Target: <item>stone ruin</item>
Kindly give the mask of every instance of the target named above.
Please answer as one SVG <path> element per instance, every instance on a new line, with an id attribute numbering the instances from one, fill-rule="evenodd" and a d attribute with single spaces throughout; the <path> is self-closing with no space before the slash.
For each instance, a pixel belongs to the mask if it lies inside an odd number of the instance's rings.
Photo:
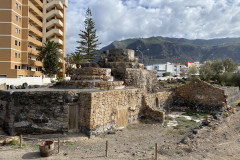
<path id="1" fill-rule="evenodd" d="M 145 70 L 143 64 L 138 63 L 138 58 L 134 57 L 134 50 L 118 49 L 104 52 L 101 56 L 101 61 L 92 63 L 82 63 L 80 68 L 75 70 L 75 74 L 71 78 L 71 80 L 58 83 L 52 88 L 27 89 L 23 90 L 4 90 L 0 91 L 0 125 L 6 133 L 11 135 L 22 134 L 70 133 L 84 133 L 91 137 L 99 135 L 115 129 L 122 128 L 134 122 L 140 117 L 144 117 L 152 119 L 162 123 L 165 118 L 165 110 L 177 110 L 184 111 L 190 109 L 209 111 L 215 113 L 224 109 L 228 105 L 240 97 L 239 87 L 234 87 L 218 88 L 201 81 L 188 83 L 171 91 L 159 90 L 157 81 L 157 72 Z"/>
<path id="2" fill-rule="evenodd" d="M 91 137 L 119 128 L 125 127 L 129 124 L 132 123 L 142 116 L 161 122 L 163 122 L 165 117 L 164 108 L 170 104 L 169 101 L 170 92 L 158 92 L 157 83 L 157 72 L 145 70 L 143 64 L 138 63 L 138 58 L 134 57 L 134 50 L 117 49 L 104 52 L 100 61 L 93 63 L 82 63 L 80 68 L 75 70 L 75 74 L 72 76 L 70 81 L 66 81 L 56 84 L 53 88 L 43 89 L 14 90 L 8 91 L 0 91 L 0 124 L 6 133 L 11 135 L 22 134 L 68 133 L 69 132 L 84 133 Z"/>
<path id="3" fill-rule="evenodd" d="M 145 69 L 143 64 L 138 63 L 138 59 L 134 55 L 134 50 L 122 49 L 115 49 L 113 50 L 109 50 L 104 52 L 101 56 L 101 60 L 97 63 L 81 63 L 81 68 L 75 70 L 75 74 L 71 77 L 71 81 L 64 82 L 60 84 L 61 87 L 68 88 L 94 88 L 103 90 L 108 89 L 108 90 L 113 89 L 121 89 L 125 87 L 123 86 L 129 87 L 133 87 L 145 89 L 149 92 L 156 92 L 158 88 L 157 85 L 157 80 L 156 71 L 150 71 Z"/>

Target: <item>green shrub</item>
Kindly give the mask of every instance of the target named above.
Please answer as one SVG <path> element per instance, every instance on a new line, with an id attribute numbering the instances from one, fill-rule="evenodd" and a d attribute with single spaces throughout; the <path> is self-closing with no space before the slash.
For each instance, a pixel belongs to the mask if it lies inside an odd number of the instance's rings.
<path id="1" fill-rule="evenodd" d="M 17 146 L 18 142 L 17 140 L 12 140 L 10 143 L 10 144 L 15 146 L 16 144 Z"/>
<path id="2" fill-rule="evenodd" d="M 57 81 L 59 82 L 64 81 L 64 77 L 57 77 Z"/>
<path id="3" fill-rule="evenodd" d="M 163 77 L 170 76 L 171 73 L 169 72 L 165 72 L 164 74 L 163 72 Z"/>

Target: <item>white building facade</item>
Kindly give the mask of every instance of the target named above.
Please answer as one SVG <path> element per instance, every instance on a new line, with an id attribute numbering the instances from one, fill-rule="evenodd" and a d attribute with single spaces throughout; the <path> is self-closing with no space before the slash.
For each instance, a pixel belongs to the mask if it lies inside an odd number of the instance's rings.
<path id="1" fill-rule="evenodd" d="M 157 71 L 157 73 L 158 77 L 162 77 L 163 73 L 168 72 L 172 73 L 171 74 L 171 76 L 179 76 L 181 71 L 181 69 L 188 68 L 185 65 L 177 63 L 172 63 L 168 62 L 165 64 L 158 64 L 150 65 L 146 66 L 146 69 L 149 70 L 153 70 Z"/>

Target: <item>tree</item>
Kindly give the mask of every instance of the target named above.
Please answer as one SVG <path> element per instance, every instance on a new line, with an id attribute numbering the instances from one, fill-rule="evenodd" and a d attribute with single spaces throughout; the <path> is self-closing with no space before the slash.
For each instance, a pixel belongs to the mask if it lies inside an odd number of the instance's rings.
<path id="1" fill-rule="evenodd" d="M 95 58 L 96 58 L 97 52 L 97 48 L 100 43 L 98 43 L 98 38 L 96 35 L 95 23 L 93 22 L 92 17 L 91 10 L 88 8 L 86 12 L 86 17 L 84 23 L 84 30 L 81 30 L 81 32 L 79 35 L 81 39 L 82 40 L 76 42 L 79 43 L 79 47 L 77 47 L 76 52 L 81 53 L 83 53 L 86 60 L 91 61 Z"/>
<path id="2" fill-rule="evenodd" d="M 70 57 L 71 59 L 70 58 L 71 62 L 72 63 L 76 64 L 76 67 L 79 68 L 80 68 L 80 63 L 83 61 L 84 57 L 81 53 L 77 52 L 73 53 L 72 53 Z"/>
<path id="3" fill-rule="evenodd" d="M 224 67 L 226 72 L 233 72 L 237 70 L 237 64 L 234 62 L 233 62 L 231 58 L 226 58 L 225 60 L 224 58 L 223 65 Z"/>
<path id="4" fill-rule="evenodd" d="M 163 72 L 163 77 L 170 76 L 171 73 L 169 72 L 165 72 L 164 74 Z"/>
<path id="5" fill-rule="evenodd" d="M 212 65 L 212 61 L 207 61 L 207 62 L 200 66 L 199 73 L 200 79 L 206 81 L 208 81 L 212 79 L 216 73 L 215 72 L 212 68 L 211 65 Z"/>
<path id="6" fill-rule="evenodd" d="M 213 61 L 212 62 L 211 66 L 212 70 L 213 70 L 217 73 L 215 73 L 216 75 L 215 76 L 221 75 L 219 74 L 222 73 L 223 68 L 222 64 L 222 60 L 221 59 L 217 59 Z"/>
<path id="7" fill-rule="evenodd" d="M 182 68 L 180 71 L 180 75 L 181 77 L 185 77 L 187 73 L 187 70 Z"/>
<path id="8" fill-rule="evenodd" d="M 52 41 L 48 41 L 47 43 L 46 41 L 40 49 L 40 51 L 38 57 L 40 59 L 43 61 L 43 65 L 42 72 L 46 75 L 50 76 L 51 77 L 56 74 L 60 71 L 60 70 L 59 66 L 58 68 L 59 60 L 61 54 L 58 48 L 58 44 Z"/>
<path id="9" fill-rule="evenodd" d="M 194 67 L 190 67 L 188 70 L 188 75 L 192 76 L 196 75 L 198 71 L 197 67 L 193 66 Z"/>

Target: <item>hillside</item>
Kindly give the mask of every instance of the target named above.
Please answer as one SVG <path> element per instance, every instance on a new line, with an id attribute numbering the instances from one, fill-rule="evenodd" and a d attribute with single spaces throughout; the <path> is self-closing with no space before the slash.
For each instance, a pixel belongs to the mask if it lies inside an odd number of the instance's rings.
<path id="1" fill-rule="evenodd" d="M 153 37 L 148 38 L 143 38 L 129 39 L 121 41 L 116 41 L 107 46 L 102 48 L 101 50 L 115 49 L 118 48 L 131 49 L 135 50 L 135 55 L 140 57 L 140 62 L 142 62 L 142 56 L 138 49 L 143 53 L 144 61 L 145 64 L 151 64 L 167 62 L 178 62 L 185 63 L 188 61 L 198 61 L 203 62 L 207 60 L 211 60 L 219 58 L 223 59 L 227 57 L 231 58 L 236 62 L 240 63 L 240 38 L 229 38 L 215 39 L 205 40 L 201 39 L 191 40 L 180 38 Z"/>

